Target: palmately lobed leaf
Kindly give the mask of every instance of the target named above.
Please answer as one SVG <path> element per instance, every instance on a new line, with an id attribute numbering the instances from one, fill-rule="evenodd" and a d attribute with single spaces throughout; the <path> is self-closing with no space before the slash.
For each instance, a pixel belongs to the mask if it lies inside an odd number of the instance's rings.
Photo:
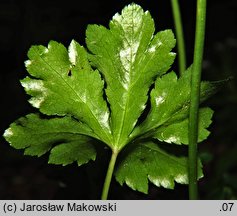
<path id="1" fill-rule="evenodd" d="M 123 150 L 115 173 L 117 181 L 121 184 L 125 183 L 132 189 L 147 193 L 149 181 L 159 187 L 174 188 L 175 182 L 187 184 L 187 158 L 167 152 L 157 144 L 157 140 L 168 143 L 183 144 L 188 144 L 188 119 L 190 96 L 191 66 L 180 78 L 173 72 L 167 73 L 176 57 L 172 50 L 175 45 L 175 39 L 171 30 L 166 30 L 155 33 L 155 25 L 150 13 L 135 4 L 130 4 L 119 13 L 115 14 L 109 24 L 109 28 L 99 25 L 89 25 L 86 32 L 86 49 L 73 40 L 67 49 L 64 45 L 51 40 L 47 46 L 32 46 L 28 53 L 29 59 L 25 63 L 29 75 L 20 82 L 30 97 L 29 102 L 43 114 L 30 114 L 19 119 L 8 128 L 4 134 L 5 139 L 16 149 L 24 149 L 25 155 L 40 156 L 49 152 L 49 163 L 65 165 L 76 162 L 79 166 L 96 159 L 95 142 L 104 143 L 114 152 L 119 152 Z M 201 108 L 199 112 L 199 141 L 205 140 L 210 133 L 207 129 L 211 122 L 213 112 L 210 108 Z M 216 91 L 216 84 L 208 82 L 201 82 L 201 103 L 209 97 Z M 200 162 L 199 167 L 199 177 L 203 176 Z M 128 148 L 123 148 L 128 144 Z"/>

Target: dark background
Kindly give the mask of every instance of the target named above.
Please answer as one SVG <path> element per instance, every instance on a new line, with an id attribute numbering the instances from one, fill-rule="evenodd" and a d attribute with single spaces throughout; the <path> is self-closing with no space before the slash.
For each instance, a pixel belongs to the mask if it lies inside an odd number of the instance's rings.
<path id="1" fill-rule="evenodd" d="M 86 25 L 94 23 L 107 26 L 110 19 L 116 12 L 120 12 L 124 6 L 132 1 L 113 0 L 109 1 L 97 0 L 74 1 L 70 0 L 60 2 L 56 0 L 0 0 L 0 92 L 1 96 L 0 103 L 1 110 L 0 115 L 0 135 L 16 119 L 28 113 L 36 111 L 27 102 L 28 97 L 18 81 L 26 76 L 26 71 L 24 67 L 24 62 L 27 58 L 26 54 L 31 45 L 36 44 L 47 45 L 49 40 L 55 40 L 61 42 L 67 47 L 73 38 L 84 45 Z M 1 136 L 0 141 L 0 199 L 99 199 L 108 160 L 108 152 L 102 153 L 97 161 L 78 168 L 75 164 L 64 167 L 47 164 L 47 155 L 40 158 L 23 156 L 23 151 L 12 149 Z M 237 128 L 236 124 L 237 116 L 237 81 L 233 79 L 224 86 L 208 103 L 215 111 L 212 125 L 209 130 L 213 131 L 208 140 L 200 145 L 200 155 L 203 161 L 205 177 L 199 183 L 200 199 L 237 199 L 237 193 Z M 236 76 L 237 70 L 235 65 L 237 58 L 237 0 L 208 0 L 207 19 L 207 29 L 203 70 L 203 79 L 218 80 Z M 175 190 L 167 190 L 150 185 L 149 196 L 133 191 L 125 186 L 121 187 L 117 182 L 113 181 L 109 198 L 114 199 L 188 199 L 187 186 L 176 184 Z M 133 1 L 139 4 L 146 10 L 150 11 L 155 20 L 157 31 L 169 28 L 174 29 L 170 1 L 166 0 Z M 180 0 L 183 17 L 188 63 L 192 62 L 195 21 L 195 14 L 196 0 Z M 177 69 L 177 59 L 173 67 Z"/>

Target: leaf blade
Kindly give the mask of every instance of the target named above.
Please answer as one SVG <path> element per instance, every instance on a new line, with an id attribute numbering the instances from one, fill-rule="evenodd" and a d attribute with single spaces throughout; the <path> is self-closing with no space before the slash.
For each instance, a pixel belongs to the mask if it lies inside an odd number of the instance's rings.
<path id="1" fill-rule="evenodd" d="M 28 77 L 22 80 L 21 83 L 28 94 L 32 96 L 30 102 L 43 113 L 49 115 L 55 115 L 64 116 L 68 114 L 75 116 L 79 120 L 84 122 L 93 129 L 100 139 L 109 144 L 111 140 L 111 133 L 109 123 L 109 111 L 106 102 L 103 98 L 103 93 L 104 83 L 98 71 L 93 71 L 88 61 L 85 49 L 73 40 L 69 47 L 69 51 L 61 44 L 54 41 L 49 42 L 48 48 L 41 46 L 33 46 L 28 53 L 29 60 L 27 62 L 26 67 L 30 75 L 37 79 L 33 79 Z"/>
<path id="2" fill-rule="evenodd" d="M 175 73 L 171 72 L 157 79 L 155 83 L 155 88 L 151 92 L 151 108 L 145 120 L 141 124 L 136 127 L 130 136 L 130 140 L 140 136 L 143 137 L 148 137 L 164 126 L 168 126 L 170 124 L 174 124 L 184 120 L 188 118 L 189 109 L 190 103 L 190 86 L 191 74 L 192 68 L 190 67 L 185 72 L 179 79 Z M 215 83 L 207 82 L 202 82 L 201 85 L 200 102 L 202 102 L 212 95 L 217 92 L 217 87 Z"/>
<path id="3" fill-rule="evenodd" d="M 92 143 L 91 139 L 88 139 L 88 137 L 81 137 L 80 142 L 76 141 L 72 141 L 68 143 L 55 146 L 50 152 L 49 163 L 52 164 L 61 165 L 65 166 L 72 163 L 76 161 L 79 167 L 83 164 L 87 163 L 91 160 L 95 161 L 96 157 L 96 152 L 94 148 L 91 144 Z"/>
<path id="4" fill-rule="evenodd" d="M 149 13 L 150 12 L 144 12 L 140 6 L 132 4 L 123 9 L 122 14 L 116 14 L 110 23 L 110 30 L 102 26 L 90 25 L 87 30 L 86 35 L 87 48 L 91 51 L 90 59 L 93 65 L 98 68 L 105 78 L 107 86 L 106 93 L 111 110 L 111 127 L 115 138 L 114 145 L 120 148 L 127 144 L 127 139 L 134 127 L 138 118 L 145 107 L 146 102 L 148 98 L 147 93 L 156 76 L 163 74 L 169 69 L 174 59 L 175 54 L 170 52 L 175 44 L 173 33 L 169 30 L 157 33 L 153 38 L 154 30 L 154 22 Z"/>
<path id="5" fill-rule="evenodd" d="M 89 127 L 82 123 L 72 119 L 71 117 L 55 118 L 47 119 L 43 119 L 37 114 L 30 114 L 26 116 L 19 119 L 15 122 L 11 124 L 9 128 L 4 132 L 4 137 L 14 148 L 19 149 L 24 149 L 25 155 L 38 156 L 38 157 L 46 153 L 52 149 L 54 145 L 59 144 L 63 145 L 67 145 L 67 148 L 70 147 L 70 143 L 73 144 L 73 147 L 77 146 L 83 146 L 83 151 L 87 153 L 87 159 L 75 158 L 82 164 L 87 162 L 90 160 L 94 160 L 95 156 L 95 151 L 92 144 L 93 142 L 89 136 L 94 137 L 93 131 Z M 86 149 L 85 143 L 88 145 Z"/>
<path id="6" fill-rule="evenodd" d="M 122 186 L 125 182 L 130 188 L 144 193 L 148 193 L 148 180 L 158 187 L 162 187 L 170 189 L 174 189 L 175 182 L 183 184 L 188 184 L 188 162 L 187 157 L 181 157 L 175 156 L 164 151 L 159 146 L 152 142 L 145 142 L 137 145 L 122 161 L 117 168 L 115 174 L 116 179 Z M 198 173 L 199 171 L 198 177 L 200 178 L 203 176 L 201 166 L 199 162 Z"/>
<path id="7" fill-rule="evenodd" d="M 153 137 L 159 140 L 159 141 L 163 141 L 167 143 L 182 144 L 188 145 L 189 141 L 188 134 L 188 118 L 185 118 L 184 120 L 174 123 L 169 124 L 159 127 Z M 199 113 L 198 135 L 198 142 L 202 142 L 204 140 L 208 137 L 210 133 L 207 129 L 211 123 L 211 119 L 213 114 L 213 111 L 209 108 L 205 107 L 207 108 L 200 108 Z"/>

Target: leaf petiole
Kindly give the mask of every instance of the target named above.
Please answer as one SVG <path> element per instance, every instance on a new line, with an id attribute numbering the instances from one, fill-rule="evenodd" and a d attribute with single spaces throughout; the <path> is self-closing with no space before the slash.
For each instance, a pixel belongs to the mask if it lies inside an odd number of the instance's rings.
<path id="1" fill-rule="evenodd" d="M 112 153 L 108 168 L 104 184 L 101 198 L 103 200 L 107 200 L 109 190 L 111 182 L 111 181 L 113 174 L 114 168 L 116 161 L 119 151 L 115 150 L 113 150 Z"/>

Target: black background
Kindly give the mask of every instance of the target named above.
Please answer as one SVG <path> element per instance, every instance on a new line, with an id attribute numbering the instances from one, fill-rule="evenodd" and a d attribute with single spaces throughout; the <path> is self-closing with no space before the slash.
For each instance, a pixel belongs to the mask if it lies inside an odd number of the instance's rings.
<path id="1" fill-rule="evenodd" d="M 47 45 L 50 39 L 61 42 L 67 47 L 73 38 L 84 45 L 86 25 L 95 23 L 107 26 L 110 19 L 116 12 L 120 12 L 123 7 L 131 1 L 113 0 L 109 1 L 101 0 L 72 1 L 40 0 L 0 0 L 0 93 L 1 97 L 0 128 L 0 135 L 16 119 L 28 113 L 37 111 L 27 103 L 28 97 L 18 81 L 26 76 L 26 71 L 24 67 L 24 62 L 27 58 L 26 54 L 31 45 L 36 44 Z M 0 199 L 99 199 L 109 153 L 105 150 L 104 155 L 98 155 L 103 159 L 78 168 L 75 164 L 64 167 L 47 164 L 47 155 L 40 158 L 23 156 L 23 151 L 12 149 L 1 136 L 0 141 Z M 200 145 L 200 150 L 204 163 L 205 178 L 200 181 L 200 199 L 237 199 L 237 176 L 236 172 L 237 150 L 236 132 L 237 88 L 235 79 L 228 83 L 216 96 L 207 103 L 216 111 L 211 128 L 212 133 L 207 141 Z M 237 40 L 237 0 L 208 0 L 206 42 L 203 69 L 203 79 L 218 80 L 227 78 L 236 74 Z M 155 187 L 150 185 L 149 195 L 144 195 L 122 186 L 113 180 L 109 199 L 188 199 L 187 186 L 177 185 L 174 191 Z M 170 1 L 165 0 L 132 1 L 140 5 L 145 9 L 150 11 L 155 21 L 157 31 L 169 28 L 174 29 Z M 191 65 L 194 39 L 196 0 L 180 0 L 182 13 L 187 52 L 188 63 Z M 177 69 L 177 59 L 173 68 Z"/>

